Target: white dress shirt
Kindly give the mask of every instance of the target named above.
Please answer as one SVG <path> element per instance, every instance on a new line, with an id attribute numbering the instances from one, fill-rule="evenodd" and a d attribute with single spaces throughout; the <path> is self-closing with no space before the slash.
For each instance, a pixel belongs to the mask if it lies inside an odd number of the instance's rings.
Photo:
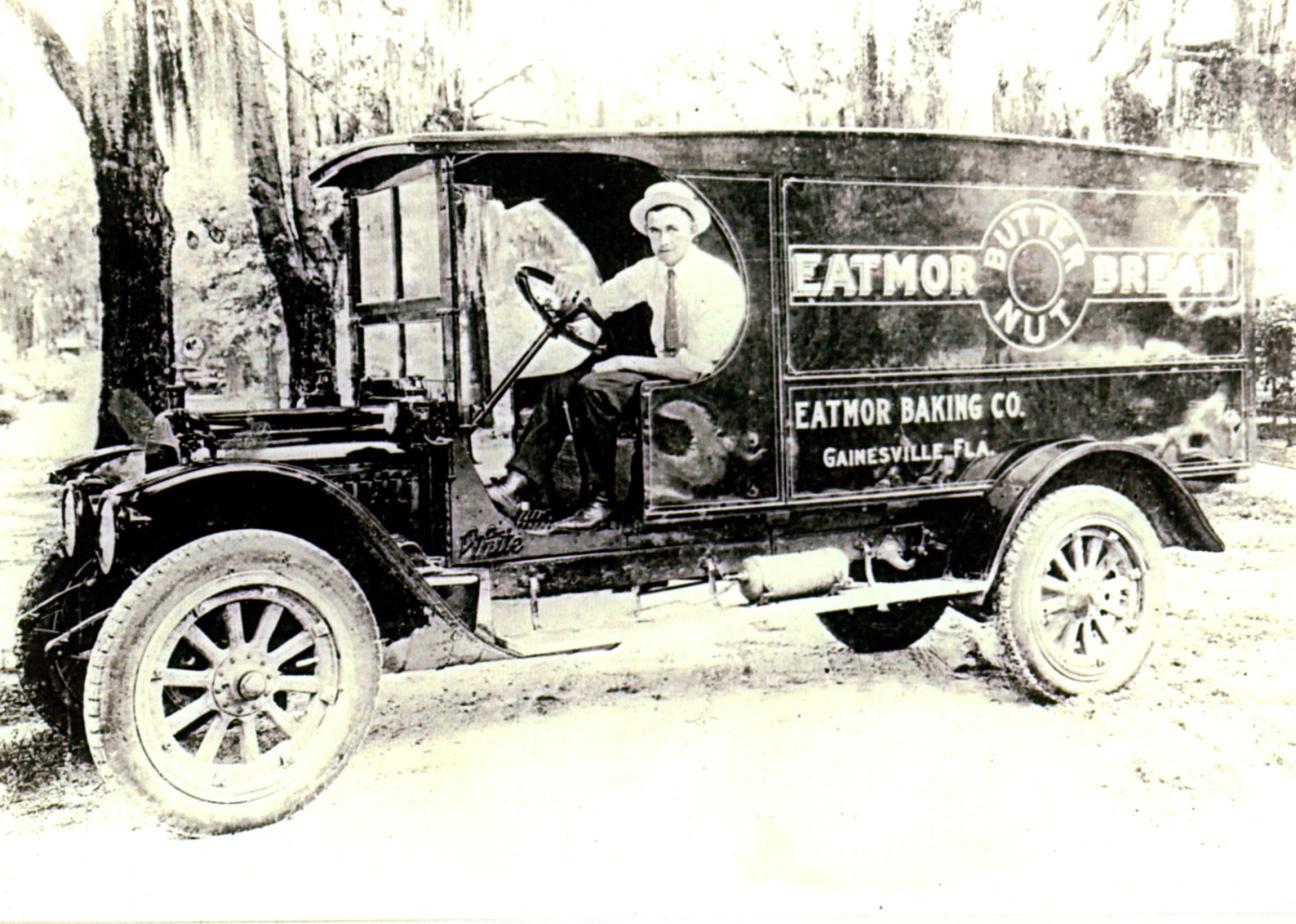
<path id="1" fill-rule="evenodd" d="M 698 376 L 709 374 L 735 343 L 742 329 L 746 311 L 745 290 L 738 274 L 727 262 L 692 246 L 674 267 L 676 306 L 680 335 L 680 349 L 675 355 L 680 362 Z M 663 331 L 666 311 L 668 267 L 654 255 L 639 261 L 603 283 L 591 296 L 592 307 L 603 316 L 627 309 L 640 302 L 647 302 L 652 309 L 651 338 L 658 356 L 665 356 Z"/>

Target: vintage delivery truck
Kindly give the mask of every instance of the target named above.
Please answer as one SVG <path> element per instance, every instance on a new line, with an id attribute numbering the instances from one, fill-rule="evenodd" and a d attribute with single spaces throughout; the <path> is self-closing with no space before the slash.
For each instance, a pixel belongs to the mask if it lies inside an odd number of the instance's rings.
<path id="1" fill-rule="evenodd" d="M 268 823 L 297 809 L 332 780 L 363 737 L 375 702 L 382 640 L 413 638 L 406 665 L 434 667 L 611 645 L 606 633 L 545 629 L 544 612 L 572 592 L 604 587 L 643 593 L 689 581 L 737 582 L 752 612 L 821 619 L 828 632 L 859 653 L 901 648 L 921 638 L 948 609 L 998 626 L 1005 666 L 1031 696 L 1045 700 L 1116 690 L 1138 672 L 1156 638 L 1166 576 L 1162 546 L 1223 549 L 1184 481 L 1231 478 L 1249 462 L 1249 245 L 1244 200 L 1254 169 L 1245 163 L 1064 141 L 873 131 L 616 135 L 435 135 L 369 140 L 318 167 L 317 184 L 342 191 L 350 219 L 346 304 L 353 360 L 343 402 L 271 411 L 162 410 L 148 440 L 71 460 L 52 476 L 63 485 L 63 540 L 34 574 L 21 605 L 19 641 L 24 687 L 48 721 L 85 740 L 101 772 L 181 831 L 220 832 Z M 629 215 L 663 181 L 705 206 L 684 230 L 742 286 L 733 331 L 719 356 L 695 375 L 644 382 L 603 459 L 590 460 L 564 439 L 546 476 L 510 509 L 490 495 L 552 383 L 611 357 L 655 352 L 651 301 L 590 323 L 590 304 L 557 296 L 552 274 L 596 284 L 651 255 Z M 589 465 L 616 462 L 612 517 L 577 530 L 554 524 L 585 501 Z M 530 598 L 537 620 L 503 628 L 490 603 L 502 597 Z"/>

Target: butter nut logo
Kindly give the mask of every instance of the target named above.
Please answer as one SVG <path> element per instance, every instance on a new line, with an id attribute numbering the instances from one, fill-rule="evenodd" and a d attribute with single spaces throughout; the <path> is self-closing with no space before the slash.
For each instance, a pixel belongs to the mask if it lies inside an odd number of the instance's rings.
<path id="1" fill-rule="evenodd" d="M 996 335 L 1010 346 L 1023 351 L 1044 351 L 1067 340 L 1080 325 L 1094 285 L 1085 234 L 1072 216 L 1057 204 L 1038 199 L 1019 200 L 1002 210 L 989 225 L 981 243 L 978 297 L 986 320 Z"/>

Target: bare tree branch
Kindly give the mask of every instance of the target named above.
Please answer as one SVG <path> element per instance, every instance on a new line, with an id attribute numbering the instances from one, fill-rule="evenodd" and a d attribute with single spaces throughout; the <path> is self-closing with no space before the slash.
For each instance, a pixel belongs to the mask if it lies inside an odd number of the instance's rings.
<path id="1" fill-rule="evenodd" d="M 87 123 L 86 103 L 83 88 L 85 77 L 83 70 L 74 61 L 64 41 L 43 16 L 24 0 L 4 0 L 5 4 L 32 32 L 43 54 L 49 73 L 76 111 L 83 125 Z"/>
<path id="2" fill-rule="evenodd" d="M 1150 63 L 1151 59 L 1151 39 L 1149 38 L 1143 44 L 1138 53 L 1130 64 L 1125 70 L 1122 75 L 1123 79 L 1128 80 L 1132 79 Z"/>
<path id="3" fill-rule="evenodd" d="M 351 117 L 368 131 L 371 127 L 353 111 L 345 107 L 314 78 L 293 63 L 291 59 L 280 52 L 263 39 L 256 31 L 250 23 L 247 10 L 236 9 L 228 0 L 219 0 L 220 3 L 247 33 L 264 49 L 283 62 L 287 70 L 301 79 L 315 92 L 329 100 L 338 112 Z M 6 0 L 6 2 L 21 2 L 21 0 Z"/>
<path id="4" fill-rule="evenodd" d="M 756 61 L 748 61 L 749 65 L 754 69 L 780 86 L 794 94 L 798 92 L 797 87 L 782 80 L 772 74 Z"/>
<path id="5" fill-rule="evenodd" d="M 1096 61 L 1103 51 L 1114 32 L 1120 18 L 1125 14 L 1128 0 L 1111 0 L 1104 4 L 1099 13 L 1100 20 L 1106 16 L 1107 22 L 1103 34 L 1090 58 L 1091 62 Z"/>
<path id="6" fill-rule="evenodd" d="M 800 92 L 801 87 L 800 82 L 796 76 L 792 66 L 791 57 L 791 50 L 776 33 L 775 38 L 779 43 L 780 49 L 780 58 L 787 72 L 789 80 L 794 88 L 793 92 Z"/>
<path id="7" fill-rule="evenodd" d="M 480 122 L 492 118 L 505 122 L 523 125 L 529 125 L 541 127 L 548 127 L 550 123 L 544 121 L 532 119 L 514 117 L 503 115 L 494 115 L 488 114 L 477 117 Z"/>
<path id="8" fill-rule="evenodd" d="M 527 64 L 520 69 L 485 89 L 469 102 L 465 108 L 466 113 L 471 113 L 474 107 L 492 93 L 513 81 L 519 79 L 526 78 L 529 71 L 544 59 L 538 59 Z"/>

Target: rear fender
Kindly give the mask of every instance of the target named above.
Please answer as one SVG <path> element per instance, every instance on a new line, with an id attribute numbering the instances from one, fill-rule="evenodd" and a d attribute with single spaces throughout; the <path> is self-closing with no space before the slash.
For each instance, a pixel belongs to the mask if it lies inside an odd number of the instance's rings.
<path id="1" fill-rule="evenodd" d="M 1084 440 L 1065 440 L 1033 448 L 996 473 L 995 483 L 965 522 L 954 559 L 954 573 L 988 577 L 993 584 L 1018 524 L 1034 503 L 1051 492 L 1073 484 L 1100 484 L 1126 496 L 1144 511 L 1164 546 L 1182 546 L 1191 550 L 1220 552 L 1225 546 L 1182 481 L 1163 461 L 1144 449 L 1130 444 Z"/>

